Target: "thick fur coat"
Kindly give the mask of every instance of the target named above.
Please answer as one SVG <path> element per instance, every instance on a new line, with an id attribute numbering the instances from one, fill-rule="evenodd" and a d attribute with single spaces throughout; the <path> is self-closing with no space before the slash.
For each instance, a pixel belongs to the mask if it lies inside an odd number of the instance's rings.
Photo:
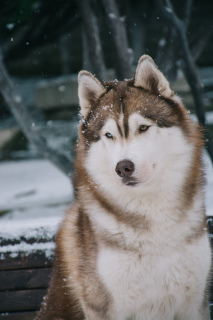
<path id="1" fill-rule="evenodd" d="M 205 219 L 204 190 L 204 176 L 202 160 L 203 137 L 200 127 L 192 121 L 180 100 L 170 88 L 169 83 L 149 56 L 142 56 L 139 60 L 134 79 L 120 82 L 114 81 L 103 84 L 87 71 L 81 71 L 79 75 L 79 97 L 82 117 L 79 127 L 79 139 L 77 149 L 75 184 L 76 190 L 76 199 L 61 225 L 57 236 L 54 269 L 50 287 L 37 319 L 44 320 L 203 320 L 209 320 L 208 293 L 211 264 L 211 254 Z"/>

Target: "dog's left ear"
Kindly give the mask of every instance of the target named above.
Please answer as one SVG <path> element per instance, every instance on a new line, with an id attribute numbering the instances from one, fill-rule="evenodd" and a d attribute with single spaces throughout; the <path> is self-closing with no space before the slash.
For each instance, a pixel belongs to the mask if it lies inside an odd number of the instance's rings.
<path id="1" fill-rule="evenodd" d="M 134 85 L 137 87 L 141 87 L 155 94 L 164 96 L 168 98 L 169 98 L 174 95 L 174 93 L 170 88 L 168 81 L 158 68 L 150 56 L 146 55 L 143 55 L 139 60 L 136 71 L 134 81 Z"/>
<path id="2" fill-rule="evenodd" d="M 100 96 L 106 92 L 105 88 L 97 78 L 87 71 L 81 71 L 78 76 L 78 93 L 81 110 L 82 117 L 86 117 L 92 105 Z"/>

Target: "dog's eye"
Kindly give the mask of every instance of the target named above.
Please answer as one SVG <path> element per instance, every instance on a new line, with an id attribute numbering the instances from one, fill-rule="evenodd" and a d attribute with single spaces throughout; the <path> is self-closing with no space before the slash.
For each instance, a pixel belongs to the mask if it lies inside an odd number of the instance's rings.
<path id="1" fill-rule="evenodd" d="M 149 128 L 149 126 L 145 125 L 141 125 L 139 128 L 139 132 L 144 132 L 148 130 Z"/>
<path id="2" fill-rule="evenodd" d="M 105 136 L 109 139 L 113 139 L 113 137 L 111 133 L 106 133 Z"/>

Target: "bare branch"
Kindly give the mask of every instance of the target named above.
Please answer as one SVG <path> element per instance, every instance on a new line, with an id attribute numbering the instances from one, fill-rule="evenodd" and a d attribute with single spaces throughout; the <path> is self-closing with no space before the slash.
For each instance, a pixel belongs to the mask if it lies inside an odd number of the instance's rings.
<path id="1" fill-rule="evenodd" d="M 188 29 L 188 27 L 190 20 L 192 8 L 193 2 L 193 0 L 185 0 L 185 4 L 184 8 L 183 17 L 182 19 L 185 25 L 185 28 Z"/>
<path id="2" fill-rule="evenodd" d="M 51 161 L 62 171 L 69 176 L 73 168 L 73 164 L 71 158 L 70 159 L 64 154 L 49 147 L 45 138 L 40 135 L 39 133 L 34 131 L 32 125 L 34 122 L 29 113 L 21 97 L 17 91 L 4 65 L 1 50 L 0 53 L 0 87 L 1 93 L 24 134 L 27 138 L 37 149 L 39 154 L 45 158 Z"/>
<path id="3" fill-rule="evenodd" d="M 114 0 L 102 0 L 103 5 L 106 11 L 109 26 L 111 27 L 112 37 L 114 44 L 116 60 L 117 72 L 119 78 L 132 78 L 133 74 L 132 65 L 133 64 L 132 51 L 128 46 L 128 42 L 126 30 L 124 22 L 124 18 L 120 17 L 117 6 Z"/>
<path id="4" fill-rule="evenodd" d="M 184 73 L 189 84 L 194 98 L 196 113 L 198 117 L 199 122 L 205 128 L 206 136 L 206 148 L 213 162 L 213 143 L 209 133 L 206 127 L 206 122 L 203 102 L 202 95 L 202 89 L 200 79 L 195 66 L 189 47 L 188 42 L 186 35 L 186 28 L 184 24 L 177 16 L 174 11 L 170 1 L 166 0 L 166 6 L 164 5 L 163 0 L 156 0 L 156 4 L 161 12 L 168 21 L 172 23 L 173 27 L 177 30 L 177 40 L 179 44 L 181 50 L 183 63 L 184 63 L 183 68 Z"/>
<path id="5" fill-rule="evenodd" d="M 77 2 L 80 8 L 84 26 L 84 31 L 86 35 L 86 40 L 88 44 L 89 59 L 90 59 L 91 66 L 93 70 L 91 71 L 96 74 L 99 79 L 104 80 L 105 78 L 105 66 L 102 51 L 101 42 L 100 40 L 96 18 L 90 6 L 89 1 L 90 0 L 82 0 Z"/>
<path id="6" fill-rule="evenodd" d="M 196 37 L 197 38 L 196 43 L 191 48 L 191 52 L 194 62 L 196 62 L 202 54 L 204 49 L 205 49 L 206 45 L 209 41 L 211 38 L 213 34 L 213 30 L 212 29 L 208 27 L 209 28 L 202 28 L 201 32 L 199 33 L 201 34 Z"/>

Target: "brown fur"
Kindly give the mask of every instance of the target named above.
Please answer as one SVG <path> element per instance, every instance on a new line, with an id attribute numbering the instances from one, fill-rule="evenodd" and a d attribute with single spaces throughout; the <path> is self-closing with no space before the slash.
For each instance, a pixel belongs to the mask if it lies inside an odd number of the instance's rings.
<path id="1" fill-rule="evenodd" d="M 110 297 L 100 280 L 96 275 L 96 268 L 95 264 L 97 251 L 97 241 L 90 223 L 89 218 L 86 213 L 74 205 L 69 211 L 67 216 L 57 236 L 57 244 L 53 275 L 48 294 L 43 303 L 41 311 L 36 320 L 56 320 L 63 319 L 84 320 L 84 315 L 81 304 L 79 300 L 79 295 L 87 307 L 96 313 L 106 315 L 110 301 Z M 92 298 L 90 287 L 97 287 L 96 303 Z M 69 227 L 72 219 L 74 227 L 72 231 Z M 79 285 L 76 287 L 76 282 Z"/>

